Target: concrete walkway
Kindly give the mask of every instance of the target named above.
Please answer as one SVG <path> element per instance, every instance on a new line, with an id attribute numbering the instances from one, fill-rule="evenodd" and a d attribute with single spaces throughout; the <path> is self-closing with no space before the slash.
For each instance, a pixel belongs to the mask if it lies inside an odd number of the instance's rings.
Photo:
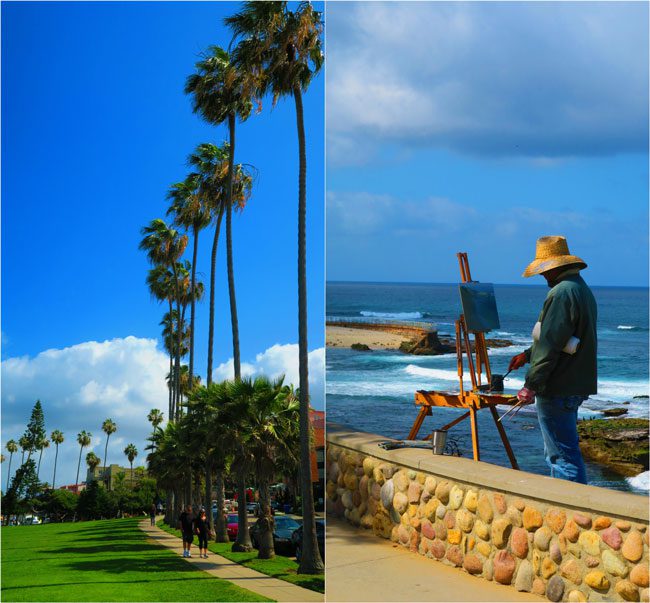
<path id="1" fill-rule="evenodd" d="M 326 532 L 326 590 L 328 603 L 353 601 L 362 602 L 424 601 L 451 602 L 507 602 L 514 601 L 529 602 L 546 600 L 529 593 L 519 593 L 513 588 L 475 577 L 437 561 L 412 553 L 400 546 L 375 536 L 366 530 L 358 529 L 340 520 L 328 516 Z"/>
<path id="2" fill-rule="evenodd" d="M 207 559 L 198 558 L 198 548 L 194 546 L 192 558 L 182 558 L 182 540 L 150 524 L 150 520 L 146 519 L 139 523 L 139 527 L 154 541 L 176 552 L 180 558 L 213 576 L 220 578 L 273 600 L 280 602 L 324 602 L 323 594 L 262 574 L 209 551 Z"/>

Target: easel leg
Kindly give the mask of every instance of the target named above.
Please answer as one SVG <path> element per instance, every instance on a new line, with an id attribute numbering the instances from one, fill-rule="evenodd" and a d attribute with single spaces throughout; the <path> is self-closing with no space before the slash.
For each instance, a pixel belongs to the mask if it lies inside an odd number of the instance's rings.
<path id="1" fill-rule="evenodd" d="M 509 459 L 511 463 L 512 468 L 519 469 L 519 467 L 502 424 L 498 419 L 498 414 L 494 406 L 490 405 L 489 408 L 498 431 L 502 441 L 507 453 Z"/>
<path id="2" fill-rule="evenodd" d="M 472 406 L 470 409 L 470 416 L 471 430 L 473 450 L 473 457 L 475 461 L 480 461 L 479 440 L 477 420 L 477 410 Z"/>
<path id="3" fill-rule="evenodd" d="M 416 439 L 425 417 L 430 413 L 430 408 L 422 406 L 419 411 L 418 415 L 409 434 L 407 439 L 412 440 Z"/>

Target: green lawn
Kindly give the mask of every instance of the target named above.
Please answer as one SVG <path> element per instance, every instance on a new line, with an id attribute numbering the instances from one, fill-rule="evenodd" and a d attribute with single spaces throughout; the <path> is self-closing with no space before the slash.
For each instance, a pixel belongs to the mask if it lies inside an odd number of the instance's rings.
<path id="1" fill-rule="evenodd" d="M 279 555 L 269 560 L 257 559 L 258 552 L 255 550 L 249 553 L 237 553 L 231 551 L 232 543 L 219 543 L 211 542 L 207 545 L 209 550 L 235 562 L 267 575 L 277 578 L 320 593 L 324 593 L 324 575 L 297 574 L 299 564 L 293 559 Z M 156 524 L 163 530 L 180 538 L 180 531 L 169 527 L 161 520 Z"/>
<path id="2" fill-rule="evenodd" d="M 2 601 L 268 601 L 268 599 L 202 572 L 180 558 L 173 552 L 149 540 L 137 525 L 141 518 L 11 527 L 2 527 L 0 532 L 2 539 Z"/>

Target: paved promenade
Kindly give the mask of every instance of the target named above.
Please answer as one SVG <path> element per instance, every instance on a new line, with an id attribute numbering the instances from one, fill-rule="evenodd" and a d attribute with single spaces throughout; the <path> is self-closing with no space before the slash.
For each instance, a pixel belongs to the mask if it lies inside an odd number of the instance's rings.
<path id="1" fill-rule="evenodd" d="M 326 590 L 328 603 L 352 601 L 365 602 L 421 601 L 456 602 L 507 602 L 514 601 L 529 602 L 546 600 L 528 593 L 520 593 L 509 587 L 475 577 L 441 563 L 410 552 L 392 542 L 377 537 L 365 530 L 358 529 L 340 520 L 328 516 L 326 534 Z"/>
<path id="2" fill-rule="evenodd" d="M 214 553 L 210 552 L 208 559 L 202 559 L 198 557 L 198 549 L 194 547 L 197 553 L 190 558 L 182 558 L 182 540 L 158 528 L 150 526 L 150 520 L 146 519 L 139 523 L 139 527 L 153 540 L 177 553 L 179 557 L 211 575 L 225 580 L 273 600 L 281 602 L 322 602 L 324 598 L 323 594 L 303 588 L 285 581 L 279 580 L 260 573 L 234 562 Z"/>

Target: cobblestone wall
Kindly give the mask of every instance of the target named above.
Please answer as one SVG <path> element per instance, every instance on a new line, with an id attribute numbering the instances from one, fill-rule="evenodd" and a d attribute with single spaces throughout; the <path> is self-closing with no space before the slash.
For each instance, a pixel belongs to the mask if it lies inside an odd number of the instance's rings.
<path id="1" fill-rule="evenodd" d="M 624 507 L 614 516 L 598 515 L 504 492 L 471 485 L 471 480 L 464 482 L 430 474 L 383 460 L 374 456 L 327 443 L 327 512 L 423 555 L 471 574 L 543 596 L 552 601 L 649 601 L 648 536 L 647 523 L 625 519 Z"/>

